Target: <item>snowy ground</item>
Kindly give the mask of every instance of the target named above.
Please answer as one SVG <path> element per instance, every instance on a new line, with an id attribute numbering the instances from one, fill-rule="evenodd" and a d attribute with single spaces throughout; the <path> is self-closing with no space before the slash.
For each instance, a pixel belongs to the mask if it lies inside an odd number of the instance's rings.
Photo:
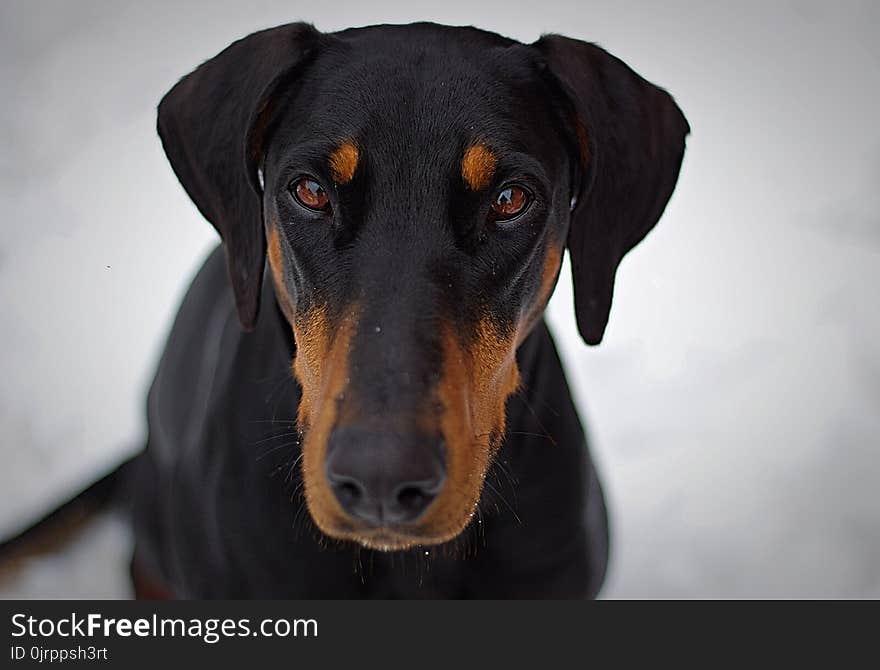
<path id="1" fill-rule="evenodd" d="M 661 224 L 622 265 L 606 342 L 590 350 L 578 340 L 573 322 L 569 281 L 564 276 L 549 310 L 573 386 L 594 441 L 613 512 L 614 557 L 606 597 L 880 596 L 880 313 L 877 296 L 880 271 L 880 6 L 876 3 L 608 3 L 549 0 L 539 3 L 445 1 L 435 12 L 417 12 L 413 3 L 375 2 L 152 3 L 7 1 L 0 7 L 0 232 L 0 536 L 11 532 L 137 448 L 142 438 L 144 393 L 170 319 L 189 279 L 216 238 L 175 181 L 154 134 L 154 105 L 175 79 L 234 39 L 255 29 L 304 17 L 327 31 L 351 25 L 424 19 L 487 27 L 530 42 L 546 30 L 597 41 L 674 94 L 694 127 L 680 184 Z M 0 585 L 0 597 L 126 597 L 124 563 L 129 540 L 125 527 L 109 518 L 88 530 L 68 551 L 33 563 Z"/>

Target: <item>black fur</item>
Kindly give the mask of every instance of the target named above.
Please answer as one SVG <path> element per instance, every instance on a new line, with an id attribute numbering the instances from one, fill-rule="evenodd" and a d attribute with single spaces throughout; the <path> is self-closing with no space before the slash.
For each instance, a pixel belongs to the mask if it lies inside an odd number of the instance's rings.
<path id="1" fill-rule="evenodd" d="M 542 273 L 549 250 L 566 242 L 572 257 L 578 325 L 586 342 L 599 343 L 608 319 L 616 264 L 659 219 L 675 184 L 689 127 L 670 96 L 594 45 L 551 35 L 529 46 L 477 29 L 431 25 L 377 26 L 327 35 L 294 23 L 241 39 L 178 83 L 159 106 L 159 131 L 171 164 L 190 196 L 223 237 L 232 291 L 218 250 L 211 256 L 184 300 L 149 397 L 149 444 L 135 485 L 137 561 L 179 597 L 589 597 L 598 593 L 609 551 L 602 493 L 550 334 L 539 318 L 516 353 L 523 385 L 507 404 L 507 430 L 480 502 L 480 512 L 463 534 L 445 545 L 386 554 L 326 539 L 310 523 L 302 499 L 298 462 L 301 444 L 295 418 L 301 390 L 289 372 L 296 345 L 263 274 L 268 222 L 278 222 L 287 271 L 283 283 L 300 311 L 320 302 L 337 325 L 350 305 L 359 304 L 362 327 L 351 345 L 351 384 L 366 412 L 381 418 L 388 407 L 418 409 L 428 401 L 442 358 L 438 332 L 447 323 L 466 339 L 485 315 L 503 332 L 512 332 L 529 308 L 542 309 Z M 331 183 L 325 158 L 343 138 L 356 138 L 362 152 L 353 180 L 329 190 L 333 216 L 305 211 L 290 195 L 287 184 L 303 173 Z M 496 226 L 485 222 L 493 193 L 513 180 L 534 194 L 533 204 L 512 226 Z M 460 156 L 475 140 L 490 144 L 499 160 L 490 188 L 473 192 L 461 179 Z M 590 156 L 584 164 L 576 124 L 585 127 Z"/>

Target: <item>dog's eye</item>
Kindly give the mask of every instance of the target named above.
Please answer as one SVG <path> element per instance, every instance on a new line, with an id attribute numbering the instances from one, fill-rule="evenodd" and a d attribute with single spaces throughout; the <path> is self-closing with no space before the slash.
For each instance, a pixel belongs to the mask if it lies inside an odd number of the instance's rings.
<path id="1" fill-rule="evenodd" d="M 497 221 L 507 221 L 515 218 L 526 210 L 531 201 L 531 197 L 528 191 L 523 187 L 516 185 L 509 185 L 500 190 L 491 205 L 490 220 Z"/>
<path id="2" fill-rule="evenodd" d="M 329 196 L 322 186 L 317 182 L 312 179 L 305 177 L 292 181 L 289 188 L 298 202 L 305 207 L 312 210 L 325 212 L 329 210 Z"/>

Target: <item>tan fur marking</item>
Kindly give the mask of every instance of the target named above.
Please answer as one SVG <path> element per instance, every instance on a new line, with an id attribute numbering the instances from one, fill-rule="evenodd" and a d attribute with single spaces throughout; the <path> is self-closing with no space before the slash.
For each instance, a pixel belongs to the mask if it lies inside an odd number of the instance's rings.
<path id="1" fill-rule="evenodd" d="M 301 427 L 308 428 L 311 422 L 313 405 L 319 405 L 326 371 L 325 363 L 329 362 L 330 350 L 333 340 L 333 334 L 324 309 L 318 308 L 297 316 L 293 328 L 297 348 L 293 366 L 294 374 L 302 388 L 302 397 L 297 418 Z"/>
<path id="2" fill-rule="evenodd" d="M 558 278 L 562 260 L 563 249 L 552 238 L 547 241 L 547 250 L 542 271 L 542 277 L 540 286 L 533 302 L 529 308 L 517 329 L 516 342 L 517 346 L 522 343 L 540 318 L 553 292 Z"/>
<path id="3" fill-rule="evenodd" d="M 302 465 L 306 501 L 311 516 L 320 529 L 329 535 L 339 536 L 338 528 L 346 524 L 345 514 L 331 491 L 324 475 L 324 465 L 327 441 L 336 422 L 337 399 L 348 383 L 348 363 L 355 318 L 354 312 L 333 333 L 324 310 L 318 309 L 297 320 L 294 328 L 297 344 L 297 354 L 294 363 L 294 372 L 303 389 L 298 416 L 298 424 L 305 432 Z"/>
<path id="4" fill-rule="evenodd" d="M 500 332 L 488 317 L 479 322 L 473 342 L 466 348 L 451 330 L 443 337 L 444 367 L 437 394 L 446 409 L 440 422 L 447 446 L 447 484 L 420 524 L 429 535 L 431 543 L 444 542 L 460 534 L 475 513 L 495 445 L 490 444 L 490 435 L 504 435 L 506 400 L 519 386 L 519 372 L 516 364 L 513 338 Z"/>
<path id="5" fill-rule="evenodd" d="M 268 258 L 276 295 L 281 309 L 288 321 L 292 323 L 294 320 L 294 304 L 292 298 L 288 292 L 284 281 L 283 266 L 283 259 L 278 228 L 274 223 L 270 228 L 268 234 Z"/>
<path id="6" fill-rule="evenodd" d="M 466 150 L 461 163 L 461 173 L 464 180 L 470 189 L 476 191 L 486 188 L 492 179 L 497 163 L 497 159 L 494 153 L 487 147 L 481 144 L 476 144 L 471 146 Z"/>
<path id="7" fill-rule="evenodd" d="M 345 141 L 328 157 L 334 182 L 341 185 L 351 181 L 357 168 L 359 159 L 359 151 L 356 145 L 350 141 Z"/>

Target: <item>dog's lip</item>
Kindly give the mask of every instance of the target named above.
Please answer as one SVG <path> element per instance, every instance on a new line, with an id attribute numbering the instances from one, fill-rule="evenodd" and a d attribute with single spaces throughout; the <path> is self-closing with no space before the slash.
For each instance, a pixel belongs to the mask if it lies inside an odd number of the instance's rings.
<path id="1" fill-rule="evenodd" d="M 417 526 L 384 522 L 379 524 L 371 524 L 364 522 L 340 524 L 345 532 L 350 535 L 372 539 L 380 539 L 405 538 L 409 540 L 422 538 L 425 534 L 420 532 Z"/>
<path id="2" fill-rule="evenodd" d="M 353 522 L 348 519 L 339 519 L 325 530 L 329 535 L 355 542 L 369 548 L 388 550 L 408 548 L 423 544 L 432 544 L 436 543 L 432 536 L 417 526 L 400 524 L 386 523 L 379 525 L 370 525 L 360 522 Z"/>
<path id="3" fill-rule="evenodd" d="M 359 541 L 382 545 L 397 545 L 401 543 L 401 540 L 411 542 L 417 538 L 409 534 L 392 531 L 390 528 L 381 527 L 375 529 L 368 533 L 357 533 L 354 535 L 359 536 Z"/>

